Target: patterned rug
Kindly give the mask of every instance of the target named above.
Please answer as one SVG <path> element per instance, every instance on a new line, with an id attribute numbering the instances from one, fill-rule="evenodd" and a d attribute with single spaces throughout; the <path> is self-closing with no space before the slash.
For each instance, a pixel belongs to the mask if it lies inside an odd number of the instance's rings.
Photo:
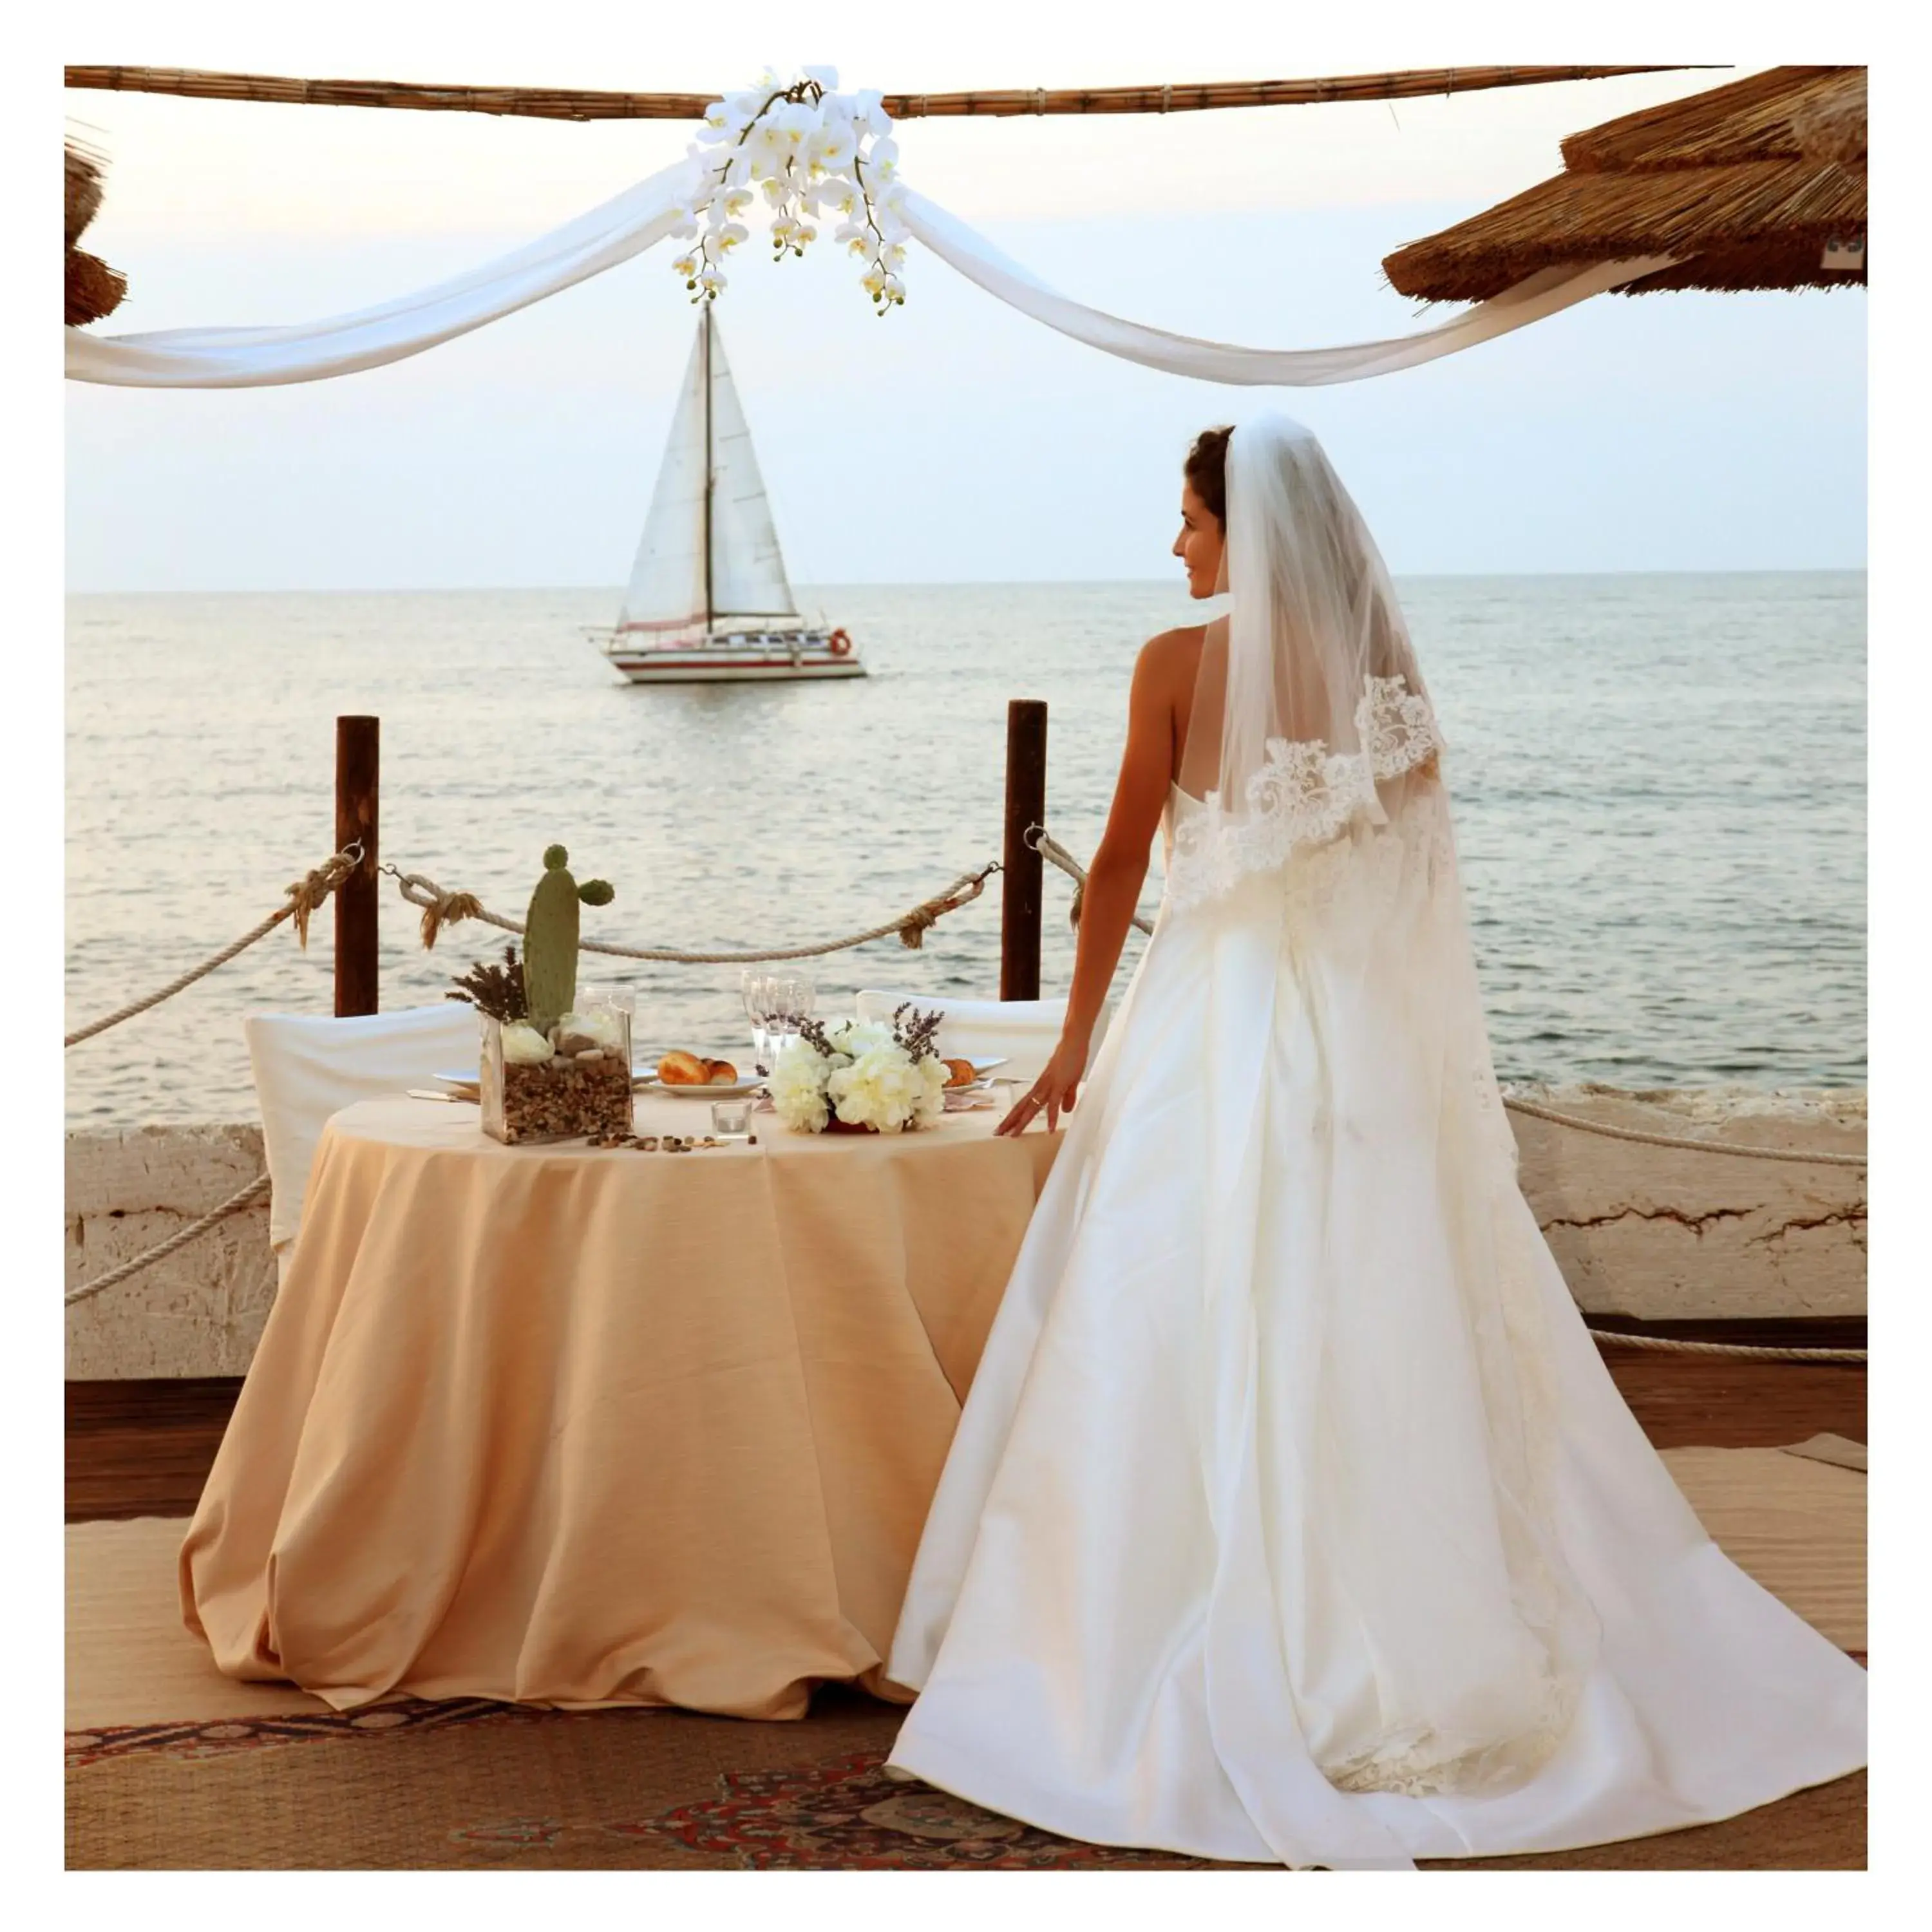
<path id="1" fill-rule="evenodd" d="M 904 1712 L 829 1686 L 802 1723 L 758 1724 L 662 1709 L 560 1712 L 473 1699 L 432 1703 L 406 1699 L 344 1714 L 286 1685 L 240 1684 L 222 1677 L 180 1622 L 172 1574 L 181 1524 L 146 1521 L 76 1526 L 68 1530 L 68 1864 L 76 1869 L 1210 1869 L 1203 1861 L 1065 1840 L 881 1771 Z M 1721 1545 L 1861 1661 L 1864 1640 L 1864 1478 L 1852 1469 L 1770 1450 L 1668 1451 L 1673 1472 Z M 1864 1865 L 1866 1780 L 1861 1774 L 1716 1826 L 1562 1855 L 1483 1862 L 1495 1868 L 1564 1869 L 1850 1869 Z"/>
<path id="2" fill-rule="evenodd" d="M 403 1704 L 361 1712 L 108 1727 L 68 1736 L 69 1868 L 262 1869 L 1208 1870 L 1207 1861 L 1067 1840 L 883 1772 L 900 1713 L 842 1693 L 826 1692 L 802 1724 L 754 1724 L 668 1711 L 546 1712 L 482 1702 Z M 1865 1779 L 1861 1774 L 1720 1825 L 1563 1855 L 1484 1862 L 1504 1869 L 1858 1869 L 1864 1862 Z"/>

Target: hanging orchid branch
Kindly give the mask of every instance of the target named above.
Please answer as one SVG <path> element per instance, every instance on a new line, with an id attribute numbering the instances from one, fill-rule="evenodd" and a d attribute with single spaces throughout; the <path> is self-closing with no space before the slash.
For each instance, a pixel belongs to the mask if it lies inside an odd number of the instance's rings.
<path id="1" fill-rule="evenodd" d="M 711 302 L 727 284 L 723 259 L 749 236 L 740 218 L 754 201 L 754 183 L 771 208 L 774 260 L 802 255 L 818 233 L 814 219 L 829 214 L 841 218 L 834 237 L 869 265 L 861 281 L 881 316 L 905 299 L 900 275 L 908 231 L 898 211 L 904 190 L 897 174 L 898 150 L 876 90 L 839 94 L 836 70 L 810 67 L 787 82 L 769 68 L 756 88 L 722 98 L 707 109 L 701 134 L 691 147 L 692 183 L 672 234 L 698 243 L 673 264 L 696 302 Z"/>

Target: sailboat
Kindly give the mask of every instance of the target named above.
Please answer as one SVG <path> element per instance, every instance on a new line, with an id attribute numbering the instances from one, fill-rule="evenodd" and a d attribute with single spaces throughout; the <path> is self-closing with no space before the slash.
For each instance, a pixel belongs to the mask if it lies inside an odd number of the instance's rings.
<path id="1" fill-rule="evenodd" d="M 709 302 L 705 303 L 619 620 L 612 631 L 595 632 L 614 666 L 633 684 L 758 681 L 863 676 L 865 668 L 847 632 L 808 626 L 799 616 L 748 430 Z"/>

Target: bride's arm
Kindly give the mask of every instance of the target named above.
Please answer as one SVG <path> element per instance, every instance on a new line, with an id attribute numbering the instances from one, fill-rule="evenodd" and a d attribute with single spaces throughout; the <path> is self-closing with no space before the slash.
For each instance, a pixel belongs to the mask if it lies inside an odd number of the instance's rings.
<path id="1" fill-rule="evenodd" d="M 1184 662 L 1165 634 L 1144 645 L 1136 664 L 1130 692 L 1127 736 L 1109 817 L 1084 890 L 1072 982 L 1060 1040 L 1046 1070 L 1000 1124 L 999 1133 L 1017 1133 L 1043 1108 L 1050 1130 L 1057 1126 L 1059 1112 L 1072 1110 L 1088 1058 L 1093 1030 L 1106 998 L 1144 886 L 1152 842 L 1167 801 L 1174 765 L 1175 677 Z"/>

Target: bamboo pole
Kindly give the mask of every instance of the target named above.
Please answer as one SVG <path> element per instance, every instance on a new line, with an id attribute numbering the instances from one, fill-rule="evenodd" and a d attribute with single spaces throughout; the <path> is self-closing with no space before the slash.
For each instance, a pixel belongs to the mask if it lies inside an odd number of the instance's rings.
<path id="1" fill-rule="evenodd" d="M 1078 89 L 1007 89 L 884 95 L 885 110 L 896 120 L 941 117 L 1161 112 L 1400 99 L 1654 73 L 1705 70 L 1697 65 L 1669 64 L 1448 68 L 1317 79 L 1138 86 Z M 636 92 L 480 86 L 448 86 L 353 80 L 314 80 L 188 69 L 68 64 L 64 73 L 69 88 L 146 92 L 202 99 L 470 112 L 564 120 L 698 120 L 716 95 L 696 93 Z"/>
<path id="2" fill-rule="evenodd" d="M 1040 998 L 1043 862 L 1040 852 L 1028 844 L 1025 835 L 1030 826 L 1045 824 L 1048 706 L 1043 700 L 1017 699 L 1009 701 L 1002 873 L 1000 1000 L 1034 1000 Z"/>
<path id="3" fill-rule="evenodd" d="M 344 716 L 336 718 L 335 850 L 340 851 L 360 840 L 363 854 L 358 866 L 338 886 L 335 895 L 334 1011 L 338 1017 L 374 1014 L 379 1010 L 378 960 L 378 910 L 380 720 L 376 717 Z"/>

